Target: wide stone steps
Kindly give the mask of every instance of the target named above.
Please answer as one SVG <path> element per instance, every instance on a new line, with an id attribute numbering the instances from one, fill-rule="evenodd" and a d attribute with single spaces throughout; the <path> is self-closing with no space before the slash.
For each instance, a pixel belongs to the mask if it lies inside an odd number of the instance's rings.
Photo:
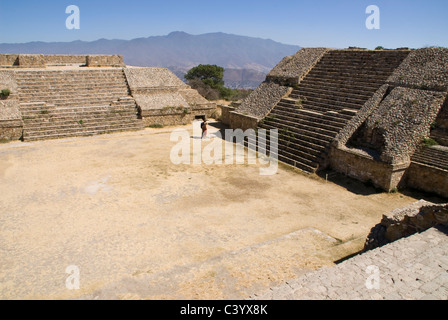
<path id="1" fill-rule="evenodd" d="M 308 87 L 300 87 L 300 89 L 296 89 L 291 93 L 290 97 L 297 98 L 301 96 L 322 97 L 326 97 L 326 96 L 338 98 L 343 98 L 364 103 L 370 98 L 373 91 L 366 91 L 366 92 L 358 90 L 348 90 L 344 88 L 321 87 L 317 87 L 312 88 Z"/>
<path id="2" fill-rule="evenodd" d="M 340 90 L 343 92 L 357 93 L 358 92 L 361 94 L 372 94 L 378 89 L 378 85 L 373 85 L 370 83 L 362 83 L 354 81 L 351 79 L 344 81 L 340 81 L 336 79 L 315 79 L 311 80 L 306 77 L 300 84 L 298 90 L 302 89 L 306 89 L 331 90 Z"/>
<path id="3" fill-rule="evenodd" d="M 114 128 L 99 128 L 94 130 L 88 131 L 81 131 L 77 130 L 73 132 L 69 133 L 45 134 L 40 135 L 28 134 L 24 134 L 24 141 L 36 141 L 40 140 L 59 139 L 74 137 L 91 136 L 121 132 L 130 131 L 137 131 L 143 129 L 139 126 L 133 127 L 127 126 L 126 127 L 120 128 L 112 127 Z"/>
<path id="4" fill-rule="evenodd" d="M 282 120 L 293 122 L 298 124 L 303 123 L 307 125 L 315 125 L 326 128 L 329 130 L 336 130 L 338 131 L 344 127 L 345 123 L 341 121 L 339 122 L 334 121 L 326 119 L 321 117 L 309 115 L 307 113 L 303 114 L 303 110 L 297 111 L 299 112 L 279 110 L 274 110 L 276 111 L 271 113 L 270 117 L 275 117 Z"/>
<path id="5" fill-rule="evenodd" d="M 308 172 L 315 172 L 326 159 L 327 153 L 331 142 L 340 131 L 357 113 L 387 79 L 393 71 L 407 55 L 408 51 L 381 51 L 375 52 L 358 50 L 334 50 L 327 53 L 298 85 L 287 98 L 281 99 L 271 112 L 260 124 L 261 129 L 279 129 L 279 159 L 291 164 Z"/>
<path id="6" fill-rule="evenodd" d="M 441 148 L 427 147 L 423 147 L 416 152 L 412 158 L 412 162 L 420 163 L 438 168 L 444 170 L 448 170 L 448 147 Z"/>

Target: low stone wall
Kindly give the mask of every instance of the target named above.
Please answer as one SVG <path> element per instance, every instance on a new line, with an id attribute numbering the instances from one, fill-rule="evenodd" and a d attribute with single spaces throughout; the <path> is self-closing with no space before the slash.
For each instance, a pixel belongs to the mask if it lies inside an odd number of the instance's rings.
<path id="1" fill-rule="evenodd" d="M 86 65 L 92 67 L 96 67 L 100 66 L 107 67 L 107 66 L 120 67 L 124 66 L 122 55 L 53 55 L 31 54 L 0 54 L 0 66 L 7 67 L 37 68 L 43 68 L 47 66 L 83 65 Z"/>
<path id="2" fill-rule="evenodd" d="M 234 111 L 229 113 L 229 118 L 230 122 L 229 126 L 233 129 L 241 129 L 244 131 L 250 129 L 256 129 L 258 125 L 259 119 L 248 115 L 244 115 Z"/>
<path id="3" fill-rule="evenodd" d="M 222 108 L 221 109 L 221 120 L 225 125 L 230 126 L 230 113 L 236 110 L 234 109 L 236 108 L 229 106 L 222 105 L 218 107 Z"/>
<path id="4" fill-rule="evenodd" d="M 85 55 L 46 55 L 44 56 L 45 62 L 45 64 L 49 66 L 60 66 L 79 65 L 86 65 L 87 63 L 87 56 Z"/>
<path id="5" fill-rule="evenodd" d="M 422 164 L 412 162 L 409 168 L 406 173 L 405 180 L 407 186 L 420 190 L 427 192 L 433 193 L 443 197 L 448 198 L 448 171 Z"/>
<path id="6" fill-rule="evenodd" d="M 123 56 L 121 55 L 88 55 L 87 58 L 86 62 L 86 66 L 91 67 L 120 67 L 124 66 L 123 60 Z"/>
<path id="7" fill-rule="evenodd" d="M 436 204 L 422 200 L 421 200 L 406 207 L 394 210 L 384 215 L 380 223 L 373 228 L 366 240 L 364 249 L 365 251 L 374 249 L 403 238 L 408 237 L 416 233 L 425 231 L 439 224 L 447 226 L 448 224 L 448 204 Z"/>
<path id="8" fill-rule="evenodd" d="M 32 68 L 44 68 L 45 66 L 45 59 L 44 55 L 37 55 L 33 54 L 33 55 L 24 54 L 20 54 L 18 58 L 19 63 L 17 64 L 21 67 Z"/>
<path id="9" fill-rule="evenodd" d="M 157 109 L 149 110 L 145 111 L 142 115 L 142 120 L 145 127 L 156 125 L 168 126 L 181 125 L 185 125 L 193 122 L 197 116 L 205 116 L 207 119 L 212 117 L 216 109 L 207 108 L 203 109 L 188 109 L 188 113 L 186 113 L 183 108 L 182 110 L 173 108 L 174 109 Z"/>
<path id="10" fill-rule="evenodd" d="M 397 188 L 402 180 L 406 170 L 409 166 L 409 163 L 395 164 L 388 164 L 378 160 L 359 149 L 358 150 L 345 147 L 338 148 L 333 146 L 330 151 L 330 156 L 329 156 L 331 168 L 348 176 L 363 182 L 369 182 L 377 187 L 390 192 Z"/>

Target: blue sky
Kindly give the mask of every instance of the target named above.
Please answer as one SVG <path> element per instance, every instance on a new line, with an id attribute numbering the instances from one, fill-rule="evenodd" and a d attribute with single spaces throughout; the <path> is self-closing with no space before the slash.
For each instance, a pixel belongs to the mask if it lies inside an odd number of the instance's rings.
<path id="1" fill-rule="evenodd" d="M 225 1 L 181 0 L 148 1 L 140 0 L 47 0 L 18 0 L 12 1 L 0 0 L 0 43 L 18 43 L 36 41 L 60 41 L 67 42 L 76 40 L 93 41 L 101 38 L 112 39 L 130 39 L 149 36 L 166 35 L 173 31 L 184 31 L 191 34 L 200 34 L 212 32 L 222 32 L 262 38 L 305 47 L 321 47 L 344 48 L 351 46 L 358 46 L 372 49 L 379 45 L 389 48 L 403 47 L 448 46 L 448 0 L 269 0 L 229 0 Z M 368 30 L 364 24 L 367 18 L 366 9 L 368 5 L 377 5 L 380 10 L 380 30 Z M 80 30 L 67 30 L 65 23 L 68 16 L 65 11 L 68 5 L 77 5 L 80 10 Z"/>

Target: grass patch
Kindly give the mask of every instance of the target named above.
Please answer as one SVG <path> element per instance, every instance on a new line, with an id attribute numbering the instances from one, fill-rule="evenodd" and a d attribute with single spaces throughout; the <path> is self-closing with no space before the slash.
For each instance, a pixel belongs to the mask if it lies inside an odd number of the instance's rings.
<path id="1" fill-rule="evenodd" d="M 154 125 L 149 125 L 148 128 L 154 128 L 159 129 L 164 128 L 164 125 L 160 124 L 152 124 Z"/>
<path id="2" fill-rule="evenodd" d="M 429 147 L 439 145 L 438 142 L 431 138 L 424 138 L 423 141 L 423 145 Z"/>

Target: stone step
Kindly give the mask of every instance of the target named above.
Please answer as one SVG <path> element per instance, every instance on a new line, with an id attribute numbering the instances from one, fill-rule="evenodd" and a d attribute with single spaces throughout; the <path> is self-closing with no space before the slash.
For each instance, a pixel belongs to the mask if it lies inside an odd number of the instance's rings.
<path id="1" fill-rule="evenodd" d="M 329 121 L 329 123 L 334 123 L 335 125 L 339 125 L 343 126 L 345 125 L 347 121 L 345 118 L 341 118 L 336 116 L 334 116 L 320 112 L 304 109 L 303 108 L 300 110 L 301 116 L 302 118 L 315 119 L 317 119 L 325 121 Z M 296 110 L 296 109 L 295 105 L 283 104 L 281 101 L 273 110 L 273 112 L 280 112 L 287 113 L 292 111 L 290 110 Z"/>
<path id="2" fill-rule="evenodd" d="M 95 136 L 95 135 L 115 133 L 129 131 L 138 131 L 143 129 L 140 127 L 131 128 L 129 127 L 124 129 L 122 128 L 113 128 L 105 130 L 105 129 L 94 131 L 75 132 L 68 134 L 63 134 L 41 135 L 30 135 L 24 136 L 24 141 L 36 141 L 41 140 L 58 139 L 74 137 L 91 136 Z"/>
<path id="3" fill-rule="evenodd" d="M 137 125 L 137 119 L 124 121 L 122 120 L 110 120 L 102 119 L 99 121 L 93 121 L 73 122 L 70 124 L 68 123 L 63 125 L 53 126 L 45 125 L 41 127 L 29 127 L 26 125 L 24 125 L 24 132 L 28 135 L 44 135 L 55 134 L 70 133 L 76 131 L 89 131 L 101 129 L 106 128 L 124 128 L 133 127 Z"/>
<path id="4" fill-rule="evenodd" d="M 293 133 L 295 139 L 308 141 L 315 144 L 319 145 L 326 146 L 334 139 L 334 135 L 328 135 L 320 133 L 313 131 L 304 130 L 300 128 L 290 127 L 285 125 L 281 127 L 289 130 L 289 132 Z M 282 134 L 280 128 L 274 125 L 265 123 L 259 127 L 266 129 L 279 129 L 279 135 Z"/>
<path id="5" fill-rule="evenodd" d="M 317 113 L 322 115 L 326 117 L 330 117 L 341 122 L 344 121 L 344 123 L 352 119 L 352 116 L 344 112 L 344 109 L 331 107 L 332 106 L 321 106 L 310 104 L 302 105 L 302 109 L 299 110 L 303 112 Z M 297 109 L 296 105 L 287 104 L 283 102 L 279 102 L 275 108 L 284 108 L 284 110 L 291 110 L 291 108 Z"/>
<path id="6" fill-rule="evenodd" d="M 305 78 L 300 84 L 298 89 L 321 90 L 341 90 L 341 92 L 353 92 L 361 94 L 372 94 L 378 90 L 379 86 L 377 85 L 373 86 L 370 84 L 360 84 L 356 82 L 350 82 L 346 81 L 344 82 L 340 82 L 330 79 L 319 81 L 312 80 L 312 81 L 308 80 L 305 76 Z"/>
<path id="7" fill-rule="evenodd" d="M 366 85 L 370 87 L 378 87 L 385 83 L 386 78 L 380 78 L 376 77 L 372 78 L 368 77 L 356 77 L 352 75 L 338 76 L 333 76 L 330 74 L 322 74 L 314 73 L 310 72 L 304 79 L 308 82 L 312 82 L 318 84 L 328 81 L 346 85 L 344 86 L 349 86 L 353 83 L 360 85 Z"/>
<path id="8" fill-rule="evenodd" d="M 287 114 L 279 112 L 273 110 L 268 118 L 271 119 L 277 119 L 280 121 L 290 124 L 304 125 L 309 127 L 314 126 L 330 131 L 338 132 L 345 126 L 341 124 L 334 125 L 336 124 L 331 124 L 325 123 L 325 121 L 321 119 L 312 119 L 300 117 L 302 116 L 299 110 L 297 113 L 287 113 Z"/>
<path id="9" fill-rule="evenodd" d="M 292 123 L 300 124 L 304 124 L 310 126 L 314 125 L 319 127 L 324 128 L 330 131 L 340 131 L 345 125 L 341 123 L 337 123 L 324 119 L 318 118 L 314 118 L 303 116 L 301 113 L 297 114 L 286 113 L 278 110 L 279 111 L 272 112 L 271 115 L 279 119 L 284 121 L 288 121 Z"/>
<path id="10" fill-rule="evenodd" d="M 306 94 L 302 95 L 297 93 L 298 92 L 294 92 L 290 94 L 290 98 L 298 100 L 301 100 L 304 104 L 308 102 L 312 103 L 314 101 L 332 104 L 341 104 L 347 107 L 358 108 L 363 106 L 367 100 L 365 99 L 362 100 L 349 97 L 321 94 Z"/>
<path id="11" fill-rule="evenodd" d="M 303 143 L 303 141 L 298 139 L 288 137 L 286 138 L 280 135 L 279 134 L 278 142 L 279 148 L 288 147 L 293 150 L 298 152 L 298 155 L 304 158 L 306 158 L 312 161 L 318 161 L 320 158 L 323 152 L 325 152 L 326 148 L 325 146 L 316 145 Z M 257 141 L 261 148 L 267 148 L 269 151 L 271 147 L 270 144 L 270 136 L 267 132 L 266 139 L 265 139 L 258 135 Z"/>
<path id="12" fill-rule="evenodd" d="M 367 101 L 374 93 L 366 93 L 362 91 L 356 90 L 350 89 L 352 90 L 347 90 L 335 88 L 316 88 L 302 87 L 302 86 L 297 89 L 293 90 L 289 97 L 310 96 L 325 96 L 340 97 L 344 97 L 356 100 L 363 101 Z"/>

